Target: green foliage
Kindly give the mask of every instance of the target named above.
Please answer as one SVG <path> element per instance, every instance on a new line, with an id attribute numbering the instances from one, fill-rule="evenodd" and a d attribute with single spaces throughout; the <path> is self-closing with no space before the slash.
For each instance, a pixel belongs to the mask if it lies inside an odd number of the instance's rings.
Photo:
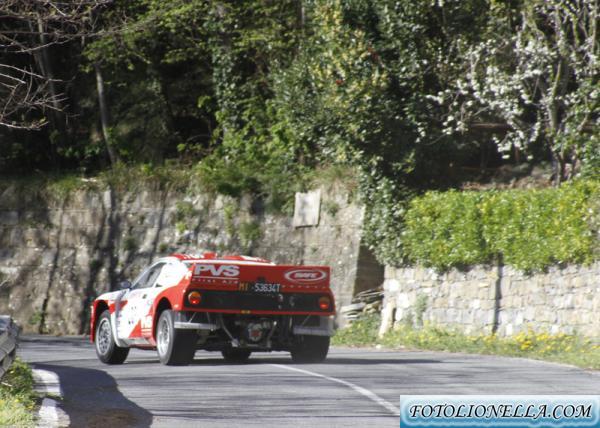
<path id="1" fill-rule="evenodd" d="M 122 245 L 123 246 L 123 250 L 127 252 L 131 252 L 135 251 L 138 247 L 138 243 L 136 237 L 131 235 L 129 235 L 124 238 Z"/>
<path id="2" fill-rule="evenodd" d="M 487 167 L 486 156 L 502 163 L 495 147 L 517 154 L 526 149 L 533 163 L 555 158 L 560 170 L 556 177 L 568 175 L 567 161 L 574 173 L 595 180 L 600 173 L 600 147 L 596 117 L 598 96 L 597 43 L 585 41 L 594 37 L 590 0 L 579 2 L 572 15 L 559 0 L 526 2 L 473 0 L 416 2 L 411 0 L 325 0 L 297 1 L 117 0 L 94 12 L 92 33 L 48 49 L 60 92 L 69 97 L 62 118 L 31 116 L 24 121 L 46 121 L 50 126 L 36 134 L 0 129 L 0 171 L 66 170 L 74 172 L 50 187 L 59 200 L 81 186 L 109 186 L 117 190 L 133 191 L 142 186 L 186 192 L 197 187 L 237 198 L 248 192 L 270 211 L 291 213 L 294 192 L 305 190 L 311 183 L 328 185 L 341 178 L 365 204 L 364 239 L 381 262 L 394 263 L 418 260 L 438 267 L 457 266 L 505 257 L 505 261 L 529 270 L 557 262 L 587 261 L 590 244 L 583 225 L 576 225 L 575 208 L 585 208 L 575 199 L 573 211 L 552 198 L 530 200 L 499 194 L 488 204 L 474 194 L 417 199 L 407 215 L 410 199 L 425 190 L 449 188 L 459 183 L 464 167 Z M 109 144 L 122 160 L 107 170 L 107 155 L 98 112 L 96 70 L 103 74 L 109 114 Z M 574 225 L 557 235 L 543 228 L 541 219 Z M 508 125 L 509 131 L 478 131 L 471 128 L 474 122 Z M 79 177 L 100 171 L 98 181 L 84 181 Z M 179 231 L 188 228 L 188 219 L 174 219 Z M 558 28 L 578 23 L 578 34 Z M 429 230 L 417 228 L 420 211 Z M 490 205 L 485 222 L 481 206 Z M 11 32 L 10 19 L 1 28 Z M 513 223 L 504 218 L 518 212 Z M 525 209 L 528 203 L 545 208 Z M 336 207 L 323 205 L 333 215 Z M 436 198 L 449 210 L 435 205 Z"/>
<path id="3" fill-rule="evenodd" d="M 16 426 L 26 428 L 35 426 L 34 410 L 38 398 L 33 389 L 34 382 L 32 372 L 30 367 L 19 359 L 16 359 L 13 363 L 3 379 L 0 388 L 0 426 Z"/>
<path id="4" fill-rule="evenodd" d="M 58 200 L 65 200 L 75 191 L 86 187 L 85 183 L 79 176 L 73 175 L 65 175 L 54 178 L 50 178 L 47 182 L 46 190 L 48 195 Z"/>
<path id="5" fill-rule="evenodd" d="M 43 316 L 42 317 L 43 313 L 40 311 L 35 311 L 30 317 L 28 321 L 28 324 L 32 326 L 36 326 L 40 324 L 42 320 Z"/>
<path id="6" fill-rule="evenodd" d="M 234 220 L 236 215 L 238 211 L 238 205 L 230 202 L 225 204 L 223 208 L 224 219 L 225 223 L 225 230 L 230 237 L 235 235 L 235 225 Z"/>
<path id="7" fill-rule="evenodd" d="M 263 199 L 267 210 L 275 212 L 289 212 L 293 207 L 293 196 L 296 191 L 304 190 L 309 178 L 304 167 L 294 163 L 283 153 L 279 155 L 272 153 L 268 156 L 259 149 L 255 150 L 250 148 L 243 153 L 233 157 L 226 154 L 225 150 L 221 150 L 204 159 L 197 167 L 199 181 L 204 189 L 236 198 L 247 192 Z"/>
<path id="8" fill-rule="evenodd" d="M 85 60 L 81 68 L 90 73 L 96 63 L 103 72 L 111 113 L 111 142 L 123 161 L 162 163 L 166 153 L 178 153 L 183 157 L 199 154 L 209 139 L 206 135 L 214 126 L 214 104 L 211 83 L 211 55 L 205 41 L 209 38 L 204 24 L 209 7 L 205 0 L 177 0 L 166 2 L 151 0 L 135 0 L 131 1 L 117 1 L 101 15 L 99 25 L 103 28 L 84 50 Z M 203 102 L 197 105 L 200 98 Z"/>
<path id="9" fill-rule="evenodd" d="M 600 132 L 590 136 L 586 144 L 580 149 L 581 161 L 581 173 L 582 177 L 600 181 Z"/>
<path id="10" fill-rule="evenodd" d="M 362 197 L 365 207 L 365 217 L 363 227 L 363 235 L 365 242 L 381 262 L 389 264 L 397 264 L 402 262 L 405 257 L 403 231 L 404 227 L 403 223 L 411 193 L 407 188 L 398 185 L 388 178 L 379 179 L 370 176 L 368 182 L 362 185 Z"/>
<path id="11" fill-rule="evenodd" d="M 405 255 L 410 260 L 443 269 L 453 266 L 461 266 L 498 260 L 526 271 L 544 269 L 552 264 L 589 263 L 597 254 L 599 244 L 596 235 L 599 212 L 597 202 L 600 197 L 600 182 L 572 182 L 557 189 L 475 192 L 430 192 L 413 200 L 406 215 L 403 237 Z"/>
<path id="12" fill-rule="evenodd" d="M 428 301 L 427 296 L 423 294 L 419 294 L 416 300 L 414 309 L 416 326 L 421 327 L 424 323 L 423 316 L 427 308 Z"/>
<path id="13" fill-rule="evenodd" d="M 161 165 L 157 165 L 149 163 L 134 165 L 129 165 L 122 163 L 115 164 L 112 168 L 102 172 L 95 180 L 96 186 L 101 187 L 108 186 L 119 191 L 136 191 L 144 188 L 167 189 L 184 192 L 188 192 L 194 188 L 194 183 L 197 179 L 196 172 L 192 169 L 183 165 L 174 162 Z"/>
<path id="14" fill-rule="evenodd" d="M 439 119 L 443 113 L 432 97 L 462 72 L 456 53 L 458 45 L 478 40 L 480 28 L 486 25 L 488 3 L 481 1 L 471 0 L 464 2 L 429 3 L 402 1 L 357 2 L 325 1 L 312 3 L 309 8 L 312 32 L 301 46 L 291 65 L 273 73 L 274 95 L 271 105 L 275 109 L 277 121 L 288 129 L 287 143 L 304 162 L 351 166 L 359 178 L 359 187 L 362 201 L 366 207 L 364 230 L 365 241 L 383 263 L 403 260 L 402 221 L 408 200 L 416 189 L 452 184 L 446 172 L 453 162 L 463 162 L 476 146 L 467 138 L 448 138 Z"/>
<path id="15" fill-rule="evenodd" d="M 483 194 L 472 192 L 461 192 L 451 191 L 446 193 L 432 192 L 422 197 L 415 198 L 411 203 L 405 218 L 405 231 L 403 235 L 404 249 L 410 261 L 419 261 L 438 267 L 443 267 L 483 263 L 489 259 L 482 232 L 482 224 L 479 208 Z"/>
<path id="16" fill-rule="evenodd" d="M 252 221 L 253 222 L 242 222 L 239 227 L 239 235 L 240 241 L 243 247 L 248 248 L 257 242 L 262 236 L 262 232 L 260 224 Z"/>
<path id="17" fill-rule="evenodd" d="M 484 219 L 483 232 L 488 246 L 493 253 L 502 255 L 505 262 L 524 270 L 545 268 L 551 264 L 582 263 L 590 262 L 598 249 L 598 240 L 592 223 L 600 213 L 594 210 L 593 203 L 600 198 L 600 182 L 584 182 L 567 184 L 558 189 L 550 189 L 535 191 L 515 191 L 508 193 L 501 192 L 490 195 L 488 200 L 481 207 L 482 215 Z"/>
<path id="18" fill-rule="evenodd" d="M 238 198 L 245 191 L 265 199 L 267 209 L 278 211 L 288 209 L 294 191 L 302 185 L 304 165 L 297 162 L 296 151 L 289 145 L 290 131 L 277 118 L 277 111 L 270 106 L 273 91 L 270 73 L 286 65 L 294 54 L 302 32 L 298 24 L 297 2 L 291 1 L 267 3 L 259 1 L 239 2 L 233 0 L 211 5 L 205 19 L 205 27 L 208 31 L 215 99 L 217 110 L 215 114 L 218 125 L 212 136 L 211 153 L 199 163 L 198 169 L 202 180 L 210 190 Z"/>
<path id="19" fill-rule="evenodd" d="M 172 216 L 171 220 L 176 226 L 177 230 L 181 233 L 187 228 L 187 224 L 194 220 L 198 216 L 199 212 L 190 201 L 177 201 L 176 204 L 175 211 Z"/>
<path id="20" fill-rule="evenodd" d="M 263 195 L 273 191 L 273 206 L 287 205 L 278 185 L 306 169 L 334 164 L 356 167 L 363 175 L 378 174 L 377 181 L 387 179 L 410 187 L 429 188 L 439 185 L 450 165 L 463 164 L 492 140 L 510 149 L 508 141 L 523 141 L 543 131 L 548 133 L 549 146 L 580 163 L 588 176 L 596 158 L 598 130 L 593 118 L 597 105 L 597 43 L 593 44 L 593 0 L 579 2 L 572 13 L 559 0 L 526 2 L 477 0 L 417 2 L 406 0 L 337 0 L 285 1 L 116 0 L 97 8 L 91 17 L 82 15 L 74 27 L 91 31 L 84 37 L 67 37 L 61 30 L 46 37 L 60 39 L 62 44 L 48 49 L 60 93 L 69 98 L 62 104 L 66 114 L 32 113 L 22 121 L 47 122 L 49 127 L 36 134 L 3 129 L 0 170 L 65 169 L 88 173 L 106 169 L 106 150 L 99 124 L 95 70 L 100 70 L 104 78 L 109 115 L 109 142 L 124 163 L 161 165 L 165 159 L 179 158 L 189 164 L 201 161 L 217 188 L 231 195 L 248 188 Z M 483 135 L 469 131 L 469 118 L 492 122 L 502 120 L 514 128 L 508 137 L 492 132 Z M 543 108 L 546 98 L 557 109 L 560 133 L 547 117 L 552 108 Z M 561 25 L 581 28 L 577 34 L 551 28 L 558 17 Z M 17 23 L 5 22 L 2 29 L 6 35 L 19 28 Z M 552 81 L 562 82 L 552 96 L 540 96 L 544 90 L 553 91 Z M 477 85 L 487 77 L 493 79 L 484 92 Z M 532 124 L 542 117 L 544 126 L 529 133 Z M 52 17 L 52 4 L 45 4 L 42 11 Z M 549 155 L 532 151 L 538 161 Z M 557 64 L 565 64 L 569 72 L 563 74 Z M 537 49 L 524 49 L 530 41 Z M 474 56 L 485 57 L 474 65 Z M 57 28 L 51 19 L 49 31 Z M 544 85 L 534 83 L 542 76 Z M 274 178 L 280 170 L 284 179 Z M 378 191 L 372 186 L 365 193 Z"/>
<path id="21" fill-rule="evenodd" d="M 380 320 L 380 316 L 377 314 L 372 314 L 364 317 L 359 320 L 353 322 L 346 328 L 337 330 L 332 339 L 332 344 L 339 346 L 363 346 L 375 344 L 377 340 L 377 332 L 379 328 Z"/>
<path id="22" fill-rule="evenodd" d="M 335 217 L 338 212 L 340 208 L 339 204 L 338 203 L 334 201 L 326 200 L 327 201 L 323 201 L 322 205 L 323 209 L 326 213 L 332 217 Z"/>

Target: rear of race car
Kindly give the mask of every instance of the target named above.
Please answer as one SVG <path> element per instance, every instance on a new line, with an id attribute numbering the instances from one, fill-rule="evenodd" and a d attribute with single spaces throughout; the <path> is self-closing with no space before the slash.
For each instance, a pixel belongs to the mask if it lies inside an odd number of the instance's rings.
<path id="1" fill-rule="evenodd" d="M 197 349 L 221 351 L 226 360 L 241 361 L 246 360 L 253 351 L 290 351 L 295 362 L 317 362 L 325 359 L 329 346 L 329 339 L 333 332 L 334 298 L 330 288 L 330 268 L 323 266 L 289 266 L 266 263 L 237 262 L 221 260 L 209 262 L 205 261 L 189 262 L 190 280 L 182 295 L 181 310 L 174 312 L 174 329 L 193 331 Z"/>

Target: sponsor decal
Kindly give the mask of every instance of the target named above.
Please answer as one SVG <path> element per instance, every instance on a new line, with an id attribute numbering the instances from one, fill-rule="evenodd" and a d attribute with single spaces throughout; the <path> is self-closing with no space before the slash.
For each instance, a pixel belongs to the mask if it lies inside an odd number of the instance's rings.
<path id="1" fill-rule="evenodd" d="M 517 428 L 561 428 L 565 427 L 600 428 L 600 395 L 573 395 L 569 396 L 547 395 L 479 395 L 450 396 L 436 395 L 401 395 L 400 400 L 400 427 L 405 428 L 423 428 L 427 427 L 454 428 L 496 427 Z"/>
<path id="2" fill-rule="evenodd" d="M 194 275 L 201 277 L 228 277 L 230 278 L 239 276 L 239 266 L 231 265 L 204 264 L 196 264 L 194 270 Z"/>
<path id="3" fill-rule="evenodd" d="M 284 276 L 289 281 L 298 284 L 311 284 L 320 282 L 325 279 L 327 275 L 326 271 L 318 269 L 294 269 L 286 272 Z"/>
<path id="4" fill-rule="evenodd" d="M 151 330 L 153 326 L 153 317 L 150 315 L 148 315 L 142 318 L 142 324 L 141 326 L 143 330 Z"/>

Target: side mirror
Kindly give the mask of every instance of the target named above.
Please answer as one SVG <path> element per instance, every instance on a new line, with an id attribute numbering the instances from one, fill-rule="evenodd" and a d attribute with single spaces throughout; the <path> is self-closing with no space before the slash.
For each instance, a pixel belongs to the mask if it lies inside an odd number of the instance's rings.
<path id="1" fill-rule="evenodd" d="M 129 280 L 125 280 L 121 282 L 120 281 L 119 288 L 122 290 L 131 288 L 132 285 L 130 281 Z"/>

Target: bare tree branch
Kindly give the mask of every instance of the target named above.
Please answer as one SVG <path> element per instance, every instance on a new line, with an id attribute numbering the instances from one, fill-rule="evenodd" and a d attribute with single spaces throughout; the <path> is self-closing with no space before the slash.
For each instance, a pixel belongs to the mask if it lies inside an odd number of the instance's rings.
<path id="1" fill-rule="evenodd" d="M 64 109 L 66 98 L 57 88 L 63 81 L 54 77 L 48 51 L 52 46 L 65 44 L 90 35 L 94 29 L 92 20 L 93 12 L 111 4 L 113 0 L 73 0 L 69 1 L 47 0 L 1 0 L 0 5 L 0 127 L 15 129 L 39 129 L 47 124 L 46 113 L 59 112 Z"/>

